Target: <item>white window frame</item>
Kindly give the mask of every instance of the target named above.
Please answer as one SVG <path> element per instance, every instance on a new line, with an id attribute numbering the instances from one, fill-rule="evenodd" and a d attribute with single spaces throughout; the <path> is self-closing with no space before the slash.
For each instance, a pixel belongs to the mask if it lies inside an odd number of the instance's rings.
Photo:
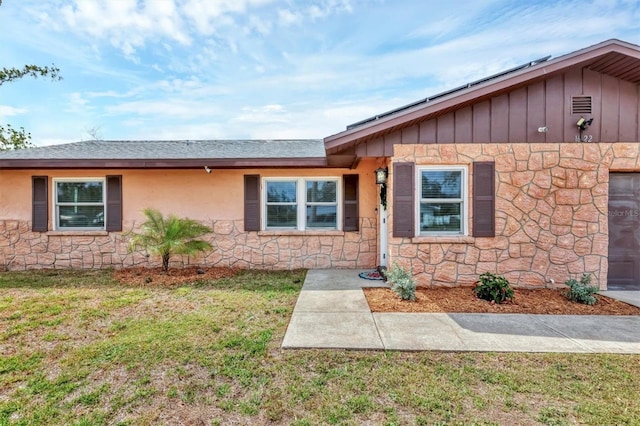
<path id="1" fill-rule="evenodd" d="M 106 178 L 76 177 L 78 178 L 56 178 L 52 179 L 53 186 L 52 191 L 53 195 L 52 199 L 54 216 L 54 230 L 67 231 L 80 231 L 84 230 L 89 231 L 102 230 L 106 230 L 107 216 L 106 193 Z M 103 226 L 99 227 L 61 227 L 59 223 L 59 206 L 65 206 L 76 205 L 76 203 L 58 203 L 58 199 L 57 184 L 60 182 L 98 182 L 102 184 L 102 203 L 77 203 L 80 206 L 98 206 L 102 205 L 104 214 Z"/>
<path id="2" fill-rule="evenodd" d="M 315 231 L 329 231 L 342 230 L 342 216 L 343 212 L 342 199 L 342 179 L 339 177 L 313 176 L 301 177 L 294 176 L 290 177 L 262 177 L 261 203 L 262 217 L 262 230 L 282 230 Z M 267 186 L 268 182 L 296 182 L 296 203 L 272 203 L 276 205 L 283 204 L 296 204 L 297 224 L 295 228 L 289 227 L 267 227 Z M 320 206 L 336 204 L 336 227 L 308 227 L 306 221 L 306 208 L 310 205 L 316 205 Z M 306 198 L 306 183 L 313 181 L 334 181 L 336 184 L 336 203 L 320 202 L 308 202 Z"/>
<path id="3" fill-rule="evenodd" d="M 415 227 L 417 236 L 455 236 L 468 235 L 468 207 L 468 166 L 444 165 L 431 165 L 429 166 L 422 166 L 416 167 L 415 201 Z M 422 196 L 422 171 L 461 171 L 461 198 L 457 199 L 445 198 L 447 199 L 428 199 L 431 203 L 461 203 L 460 215 L 461 227 L 460 231 L 422 231 L 421 226 L 420 208 L 423 201 Z"/>

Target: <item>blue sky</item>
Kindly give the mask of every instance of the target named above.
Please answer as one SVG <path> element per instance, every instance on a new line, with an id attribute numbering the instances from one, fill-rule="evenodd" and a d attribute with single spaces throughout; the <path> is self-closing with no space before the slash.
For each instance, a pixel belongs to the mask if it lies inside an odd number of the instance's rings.
<path id="1" fill-rule="evenodd" d="M 25 64 L 58 65 L 64 79 L 58 82 L 28 78 L 0 86 L 0 122 L 25 127 L 32 135 L 34 144 L 43 145 L 93 139 L 226 139 L 322 138 L 344 130 L 348 124 L 549 54 L 556 57 L 614 37 L 640 45 L 640 0 L 527 1 L 485 0 L 306 0 L 3 0 L 0 9 L 0 67 L 20 67 Z"/>

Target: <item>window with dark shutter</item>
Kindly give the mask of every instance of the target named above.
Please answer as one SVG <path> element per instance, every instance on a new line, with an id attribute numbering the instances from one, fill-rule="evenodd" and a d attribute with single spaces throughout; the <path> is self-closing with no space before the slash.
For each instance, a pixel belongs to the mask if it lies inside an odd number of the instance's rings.
<path id="1" fill-rule="evenodd" d="M 115 232 L 122 231 L 122 175 L 108 175 L 106 178 L 106 231 L 111 231 Z"/>
<path id="2" fill-rule="evenodd" d="M 359 227 L 359 217 L 358 194 L 358 189 L 359 175 L 355 174 L 343 175 L 344 196 L 343 213 L 343 231 L 358 231 Z"/>
<path id="3" fill-rule="evenodd" d="M 473 237 L 495 237 L 495 162 L 473 162 Z"/>
<path id="4" fill-rule="evenodd" d="M 244 175 L 244 227 L 245 231 L 260 231 L 260 175 Z"/>
<path id="5" fill-rule="evenodd" d="M 37 232 L 46 232 L 48 229 L 48 176 L 32 176 L 32 231 Z"/>
<path id="6" fill-rule="evenodd" d="M 411 237 L 415 236 L 415 225 L 414 214 L 415 210 L 414 193 L 414 163 L 394 163 L 393 170 L 393 237 Z"/>

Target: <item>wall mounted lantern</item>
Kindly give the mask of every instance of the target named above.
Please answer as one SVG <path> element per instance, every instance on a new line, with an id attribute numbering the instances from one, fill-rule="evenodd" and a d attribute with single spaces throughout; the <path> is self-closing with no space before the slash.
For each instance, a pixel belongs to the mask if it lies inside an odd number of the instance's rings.
<path id="1" fill-rule="evenodd" d="M 375 172 L 376 184 L 380 185 L 388 183 L 387 182 L 388 172 L 388 168 L 379 168 L 375 170 Z"/>

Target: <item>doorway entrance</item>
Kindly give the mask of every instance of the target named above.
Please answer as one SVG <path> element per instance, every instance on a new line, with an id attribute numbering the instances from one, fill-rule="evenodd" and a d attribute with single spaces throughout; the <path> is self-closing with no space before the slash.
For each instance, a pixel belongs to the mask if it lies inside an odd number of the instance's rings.
<path id="1" fill-rule="evenodd" d="M 609 227 L 609 248 L 607 290 L 640 290 L 640 173 L 611 173 L 609 183 L 608 221 Z"/>

